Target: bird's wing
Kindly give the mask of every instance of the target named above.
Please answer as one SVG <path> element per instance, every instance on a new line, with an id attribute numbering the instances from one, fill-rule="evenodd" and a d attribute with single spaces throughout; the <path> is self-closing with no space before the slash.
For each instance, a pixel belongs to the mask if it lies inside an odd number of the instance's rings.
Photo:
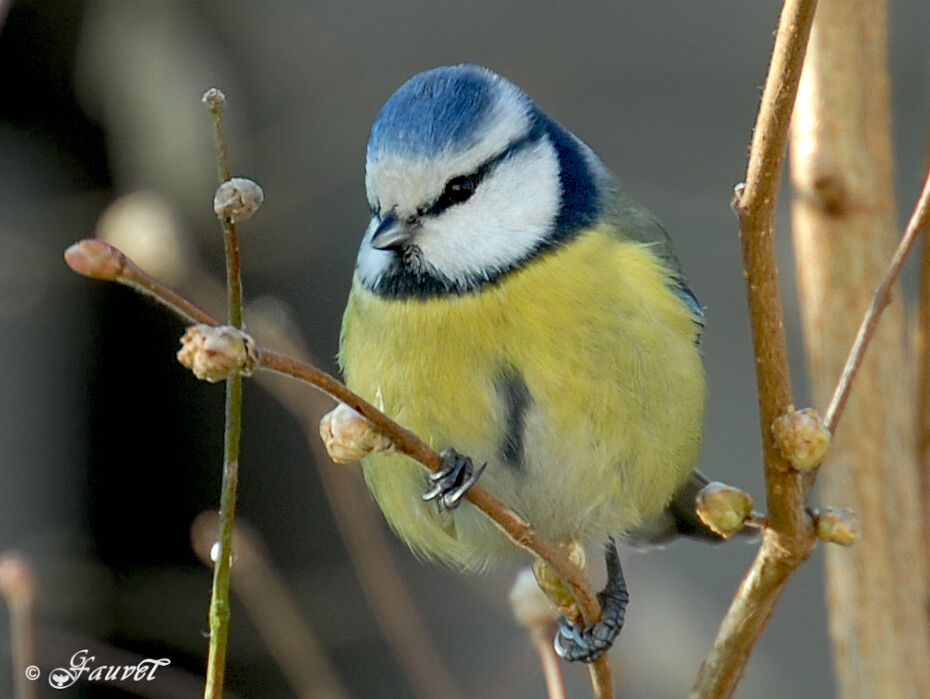
<path id="1" fill-rule="evenodd" d="M 665 263 L 672 272 L 672 289 L 691 312 L 696 325 L 703 330 L 704 324 L 704 310 L 700 303 L 688 284 L 687 279 L 675 254 L 667 231 L 651 212 L 625 192 L 620 191 L 615 193 L 610 219 L 624 236 L 631 240 L 646 243 L 653 247 L 657 256 Z"/>

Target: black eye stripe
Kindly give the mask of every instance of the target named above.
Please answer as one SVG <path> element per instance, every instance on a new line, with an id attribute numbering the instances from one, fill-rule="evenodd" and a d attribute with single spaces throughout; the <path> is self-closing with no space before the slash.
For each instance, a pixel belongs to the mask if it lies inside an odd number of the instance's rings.
<path id="1" fill-rule="evenodd" d="M 482 181 L 498 164 L 525 147 L 536 142 L 543 134 L 543 130 L 535 119 L 532 126 L 525 135 L 507 145 L 501 152 L 487 160 L 472 173 L 456 176 L 448 180 L 442 193 L 435 202 L 423 209 L 420 215 L 438 215 L 453 205 L 464 202 L 475 192 Z"/>

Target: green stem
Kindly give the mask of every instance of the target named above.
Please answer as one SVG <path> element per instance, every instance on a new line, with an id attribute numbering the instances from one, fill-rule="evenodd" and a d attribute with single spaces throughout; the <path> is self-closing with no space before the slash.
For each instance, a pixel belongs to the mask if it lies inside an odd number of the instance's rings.
<path id="1" fill-rule="evenodd" d="M 230 615 L 229 597 L 233 531 L 238 473 L 242 402 L 242 378 L 238 374 L 226 381 L 226 397 L 224 443 L 224 462 L 219 517 L 218 553 L 215 565 L 210 608 L 210 639 L 204 699 L 218 699 L 222 693 Z M 227 277 L 227 312 L 229 324 L 237 328 L 242 328 L 242 292 L 239 251 L 235 225 L 225 219 L 222 224 L 224 236 Z M 225 100 L 220 94 L 220 98 L 206 101 L 213 118 L 219 179 L 221 183 L 229 179 L 229 169 L 222 125 L 222 112 Z"/>

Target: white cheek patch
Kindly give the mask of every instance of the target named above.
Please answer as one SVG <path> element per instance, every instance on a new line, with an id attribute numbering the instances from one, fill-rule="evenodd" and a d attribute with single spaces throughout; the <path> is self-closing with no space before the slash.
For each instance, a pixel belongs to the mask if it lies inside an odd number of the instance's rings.
<path id="1" fill-rule="evenodd" d="M 422 228 L 417 233 L 415 244 L 422 250 L 424 259 L 442 275 L 456 281 L 465 282 L 471 279 L 493 277 L 495 272 L 507 269 L 524 259 L 550 234 L 558 212 L 561 198 L 558 157 L 550 142 L 544 138 L 533 145 L 517 152 L 504 160 L 482 180 L 473 196 L 462 204 L 452 206 L 434 219 L 424 219 Z"/>

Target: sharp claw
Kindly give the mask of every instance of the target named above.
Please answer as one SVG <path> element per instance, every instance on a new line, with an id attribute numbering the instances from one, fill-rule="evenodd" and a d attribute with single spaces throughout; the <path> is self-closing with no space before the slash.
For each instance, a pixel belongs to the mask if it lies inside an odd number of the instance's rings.
<path id="1" fill-rule="evenodd" d="M 577 646 L 585 646 L 584 634 L 584 630 L 580 629 L 577 625 L 569 621 L 564 615 L 560 615 L 558 621 L 558 631 L 557 635 L 571 642 Z"/>
<path id="2" fill-rule="evenodd" d="M 435 500 L 440 510 L 446 511 L 455 509 L 486 468 L 487 463 L 475 470 L 470 459 L 460 455 L 452 448 L 442 451 L 443 465 L 439 470 L 429 474 L 429 482 L 432 486 L 421 496 L 424 501 Z"/>
<path id="3" fill-rule="evenodd" d="M 459 488 L 447 494 L 443 498 L 443 502 L 448 509 L 453 509 L 460 501 L 470 487 L 470 483 L 468 482 L 462 484 Z"/>
<path id="4" fill-rule="evenodd" d="M 433 500 L 442 493 L 443 489 L 441 485 L 437 484 L 432 488 L 421 495 L 422 500 L 427 501 Z"/>
<path id="5" fill-rule="evenodd" d="M 456 507 L 468 491 L 477 481 L 485 469 L 487 464 L 484 464 L 478 469 L 455 490 L 443 497 L 443 504 L 449 509 Z"/>

